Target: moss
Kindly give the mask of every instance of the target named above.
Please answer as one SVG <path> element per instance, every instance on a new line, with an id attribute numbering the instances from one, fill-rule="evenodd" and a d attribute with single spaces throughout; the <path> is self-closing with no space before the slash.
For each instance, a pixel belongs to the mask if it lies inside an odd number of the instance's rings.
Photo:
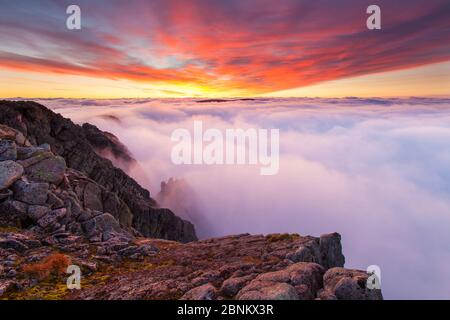
<path id="1" fill-rule="evenodd" d="M 100 285 L 104 285 L 108 283 L 109 279 L 111 279 L 111 275 L 105 274 L 96 274 L 89 277 L 83 278 L 82 277 L 81 284 L 81 288 L 88 288 L 94 286 Z"/>
<path id="2" fill-rule="evenodd" d="M 176 265 L 176 262 L 174 260 L 170 259 L 169 260 L 163 261 L 159 264 L 158 263 L 157 267 L 166 267 Z"/>
<path id="3" fill-rule="evenodd" d="M 40 169 L 37 170 L 32 173 L 38 178 L 42 180 L 46 180 L 51 178 L 52 176 L 52 174 L 44 171 Z"/>
<path id="4" fill-rule="evenodd" d="M 292 241 L 298 239 L 300 236 L 297 234 L 289 234 L 285 233 L 283 234 L 271 234 L 266 236 L 267 241 L 272 243 L 273 242 L 283 241 L 287 240 Z"/>
<path id="5" fill-rule="evenodd" d="M 247 263 L 250 263 L 258 265 L 258 264 L 262 263 L 262 260 L 258 258 L 250 256 L 247 256 L 243 258 L 243 261 Z"/>
<path id="6" fill-rule="evenodd" d="M 10 226 L 0 226 L 0 232 L 11 233 L 17 233 L 21 231 L 19 228 Z"/>
<path id="7" fill-rule="evenodd" d="M 52 281 L 47 282 L 42 282 L 36 285 L 25 290 L 11 293 L 4 298 L 12 300 L 62 300 L 70 291 L 67 287 L 65 283 L 56 283 Z"/>
<path id="8" fill-rule="evenodd" d="M 52 277 L 45 281 L 40 282 L 34 286 L 21 291 L 11 293 L 1 298 L 11 300 L 62 300 L 66 298 L 66 296 L 73 292 L 73 290 L 68 290 L 66 282 L 66 276 L 62 277 Z M 105 270 L 105 273 L 96 273 L 90 276 L 81 278 L 81 289 L 94 286 L 107 284 L 112 275 L 106 273 L 110 271 Z"/>
<path id="9" fill-rule="evenodd" d="M 118 275 L 149 270 L 154 270 L 158 268 L 164 268 L 172 266 L 176 264 L 175 260 L 166 260 L 160 263 L 151 263 L 147 261 L 140 261 L 126 260 L 118 264 L 112 265 L 102 265 L 96 272 L 89 275 L 82 275 L 81 280 L 81 290 L 97 286 L 107 285 L 112 278 Z M 17 300 L 56 300 L 71 299 L 71 294 L 77 291 L 67 289 L 66 282 L 68 275 L 50 277 L 37 283 L 35 286 L 26 288 L 25 290 L 10 293 L 2 297 L 2 299 Z M 169 292 L 167 299 L 178 299 L 184 293 L 180 292 Z M 21 279 L 26 279 L 25 276 Z"/>

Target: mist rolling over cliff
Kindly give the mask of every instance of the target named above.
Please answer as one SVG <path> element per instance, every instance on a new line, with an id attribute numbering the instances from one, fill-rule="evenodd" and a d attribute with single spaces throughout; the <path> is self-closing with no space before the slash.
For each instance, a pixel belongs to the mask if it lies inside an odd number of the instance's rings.
<path id="1" fill-rule="evenodd" d="M 366 99 L 348 98 L 344 99 L 260 99 L 253 101 L 240 101 L 199 103 L 189 99 L 174 99 L 72 100 L 62 99 L 40 100 L 45 105 L 78 123 L 88 122 L 114 134 L 124 143 L 138 162 L 145 175 L 132 169 L 128 172 L 155 195 L 160 191 L 160 183 L 170 178 L 185 179 L 196 196 L 195 202 L 204 223 L 196 229 L 202 237 L 242 233 L 298 232 L 303 235 L 324 233 L 339 230 L 348 256 L 346 266 L 364 268 L 375 263 L 381 267 L 385 298 L 449 298 L 448 291 L 450 254 L 446 246 L 449 240 L 450 212 L 450 170 L 450 122 L 449 99 Z M 201 119 L 205 127 L 224 129 L 229 127 L 250 128 L 280 128 L 280 166 L 278 175 L 260 176 L 258 166 L 216 166 L 174 165 L 170 158 L 173 143 L 170 139 L 172 131 L 178 128 L 191 130 L 195 119 Z"/>

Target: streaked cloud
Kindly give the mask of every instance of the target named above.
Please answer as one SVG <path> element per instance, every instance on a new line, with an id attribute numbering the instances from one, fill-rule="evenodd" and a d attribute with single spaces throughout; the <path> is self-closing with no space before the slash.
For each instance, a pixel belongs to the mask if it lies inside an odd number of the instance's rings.
<path id="1" fill-rule="evenodd" d="M 0 69 L 25 73 L 39 73 L 45 75 L 54 74 L 120 81 L 132 81 L 138 85 L 142 96 L 159 89 L 166 90 L 158 93 L 163 96 L 175 91 L 185 95 L 259 95 L 353 77 L 406 69 L 450 60 L 450 3 L 444 0 L 417 1 L 377 1 L 382 9 L 382 31 L 367 31 L 365 24 L 366 15 L 365 10 L 371 2 L 367 0 L 315 1 L 284 0 L 275 2 L 266 0 L 252 1 L 161 0 L 157 1 L 77 1 L 82 9 L 82 31 L 65 30 L 65 5 L 59 1 L 39 0 L 3 3 L 0 15 Z"/>

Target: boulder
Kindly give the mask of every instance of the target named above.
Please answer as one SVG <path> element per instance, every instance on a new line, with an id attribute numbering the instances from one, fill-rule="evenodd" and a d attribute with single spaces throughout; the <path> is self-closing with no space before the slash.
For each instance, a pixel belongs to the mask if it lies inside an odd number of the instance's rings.
<path id="1" fill-rule="evenodd" d="M 57 196 L 57 195 L 52 192 L 50 192 L 49 191 L 48 196 L 46 203 L 49 206 L 53 209 L 56 209 L 64 207 L 65 205 L 64 201 Z M 71 204 L 72 206 L 72 201 Z"/>
<path id="2" fill-rule="evenodd" d="M 213 300 L 215 299 L 217 295 L 217 291 L 215 287 L 210 284 L 206 284 L 192 289 L 187 292 L 182 296 L 180 300 Z"/>
<path id="3" fill-rule="evenodd" d="M 49 154 L 51 150 L 49 145 L 48 144 L 44 144 L 42 145 L 37 147 L 31 146 L 33 147 L 18 147 L 17 150 L 17 158 L 20 160 L 24 160 L 42 155 L 43 153 Z M 37 159 L 39 158 L 34 158 Z"/>
<path id="4" fill-rule="evenodd" d="M 139 252 L 141 255 L 148 256 L 158 253 L 160 251 L 159 248 L 153 245 L 149 244 L 144 244 L 139 246 Z"/>
<path id="5" fill-rule="evenodd" d="M 7 249 L 12 249 L 18 252 L 23 252 L 29 249 L 26 245 L 19 241 L 14 239 L 8 239 L 0 238 L 0 248 Z"/>
<path id="6" fill-rule="evenodd" d="M 237 297 L 238 300 L 298 300 L 299 298 L 295 289 L 293 286 L 286 283 L 266 281 L 256 281 L 251 283 L 240 291 Z"/>
<path id="7" fill-rule="evenodd" d="M 10 160 L 14 160 L 13 161 L 17 159 L 17 149 L 16 144 L 14 141 L 8 140 L 0 140 L 0 161 Z"/>
<path id="8" fill-rule="evenodd" d="M 18 181 L 13 185 L 14 197 L 15 199 L 31 205 L 44 205 L 47 201 L 49 185 L 48 183 L 27 183 L 23 181 Z"/>
<path id="9" fill-rule="evenodd" d="M 133 245 L 127 247 L 122 249 L 117 252 L 118 255 L 124 257 L 137 258 L 141 258 L 145 256 L 148 256 L 156 254 L 160 250 L 157 248 L 149 244 L 146 244 L 141 246 Z"/>
<path id="10" fill-rule="evenodd" d="M 1 161 L 0 164 L 0 190 L 3 190 L 8 188 L 16 181 L 21 178 L 24 172 L 24 170 L 22 166 L 11 160 L 6 160 L 8 161 Z"/>
<path id="11" fill-rule="evenodd" d="M 121 256 L 131 256 L 136 254 L 140 251 L 137 250 L 139 249 L 138 246 L 133 245 L 120 250 L 117 253 Z"/>
<path id="12" fill-rule="evenodd" d="M 18 131 L 5 125 L 1 124 L 0 125 L 0 137 L 1 139 L 12 140 L 14 141 Z"/>
<path id="13" fill-rule="evenodd" d="M 63 157 L 56 156 L 52 156 L 26 168 L 25 171 L 30 181 L 39 182 L 44 182 L 58 185 L 63 179 L 66 168 L 66 163 Z"/>
<path id="14" fill-rule="evenodd" d="M 15 141 L 19 146 L 30 146 L 30 143 L 21 132 L 10 127 L 2 124 L 0 124 L 0 139 L 3 139 Z"/>
<path id="15" fill-rule="evenodd" d="M 27 205 L 19 201 L 11 200 L 9 199 L 0 203 L 0 223 L 11 226 L 16 227 L 22 227 L 22 221 L 25 221 L 27 217 Z"/>
<path id="16" fill-rule="evenodd" d="M 35 222 L 36 222 L 43 217 L 49 213 L 50 210 L 51 209 L 45 206 L 35 205 L 30 205 L 28 208 L 28 216 Z"/>
<path id="17" fill-rule="evenodd" d="M 345 258 L 342 252 L 341 237 L 339 233 L 333 233 L 320 236 L 320 250 L 322 257 L 322 266 L 326 269 L 337 267 L 343 267 L 345 263 Z"/>
<path id="18" fill-rule="evenodd" d="M 226 296 L 231 297 L 235 296 L 248 282 L 252 280 L 255 276 L 251 275 L 247 276 L 239 277 L 233 277 L 226 280 L 223 283 L 220 290 L 222 294 Z"/>
<path id="19" fill-rule="evenodd" d="M 48 151 L 44 152 L 40 152 L 34 155 L 24 159 L 20 160 L 17 162 L 25 168 L 27 168 L 36 164 L 46 159 L 55 156 L 50 152 L 46 152 Z"/>
<path id="20" fill-rule="evenodd" d="M 296 263 L 299 262 L 316 262 L 316 260 L 314 256 L 309 248 L 303 245 L 302 244 L 295 252 L 287 254 L 286 258 Z"/>
<path id="21" fill-rule="evenodd" d="M 326 272 L 323 279 L 325 292 L 324 295 L 329 296 L 334 296 L 340 300 L 383 300 L 382 294 L 380 289 L 368 289 L 366 284 L 369 276 L 366 272 L 358 270 L 352 270 L 341 268 L 332 268 Z"/>
<path id="22" fill-rule="evenodd" d="M 49 227 L 50 225 L 55 224 L 58 220 L 65 216 L 67 212 L 67 208 L 62 208 L 54 210 L 53 210 L 41 218 L 37 221 L 38 225 L 42 227 L 43 228 Z"/>
<path id="23" fill-rule="evenodd" d="M 121 239 L 130 240 L 134 237 L 122 228 L 114 217 L 108 213 L 103 213 L 93 211 L 94 217 L 82 223 L 83 230 L 84 230 L 87 237 L 93 242 L 103 241 L 107 241 L 114 238 Z"/>

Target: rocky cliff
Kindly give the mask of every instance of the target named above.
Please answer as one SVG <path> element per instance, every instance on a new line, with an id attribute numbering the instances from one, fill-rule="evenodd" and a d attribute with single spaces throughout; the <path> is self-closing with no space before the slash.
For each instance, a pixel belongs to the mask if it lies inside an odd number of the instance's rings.
<path id="1" fill-rule="evenodd" d="M 318 238 L 293 234 L 250 235 L 246 234 L 216 238 L 184 244 L 151 240 L 147 243 L 157 247 L 159 251 L 146 260 L 142 259 L 135 271 L 124 273 L 116 269 L 105 283 L 71 294 L 69 298 L 84 299 L 173 299 L 196 300 L 231 299 L 244 300 L 266 300 L 357 299 L 382 299 L 380 290 L 370 290 L 366 288 L 367 273 L 361 271 L 342 268 L 345 259 L 342 254 L 339 233 L 324 235 Z"/>
<path id="2" fill-rule="evenodd" d="M 196 239 L 194 227 L 190 222 L 181 219 L 176 216 L 168 209 L 158 208 L 155 201 L 150 196 L 149 192 L 109 161 L 98 154 L 99 150 L 111 150 L 115 156 L 124 159 L 132 159 L 122 144 L 116 143 L 111 135 L 102 132 L 92 125 L 79 126 L 35 102 L 19 101 L 0 101 L 0 123 L 15 129 L 22 133 L 31 144 L 36 145 L 48 144 L 50 150 L 65 160 L 67 166 L 84 174 L 108 192 L 118 197 L 122 202 L 123 215 L 131 214 L 131 225 L 144 236 L 187 242 Z"/>
<path id="3" fill-rule="evenodd" d="M 177 179 L 171 178 L 166 181 L 161 181 L 161 191 L 154 197 L 160 206 L 168 208 L 184 219 L 192 222 L 195 226 L 197 234 L 201 239 L 205 239 L 214 235 L 214 231 L 209 221 L 208 216 L 202 205 L 200 197 L 185 179 Z"/>

